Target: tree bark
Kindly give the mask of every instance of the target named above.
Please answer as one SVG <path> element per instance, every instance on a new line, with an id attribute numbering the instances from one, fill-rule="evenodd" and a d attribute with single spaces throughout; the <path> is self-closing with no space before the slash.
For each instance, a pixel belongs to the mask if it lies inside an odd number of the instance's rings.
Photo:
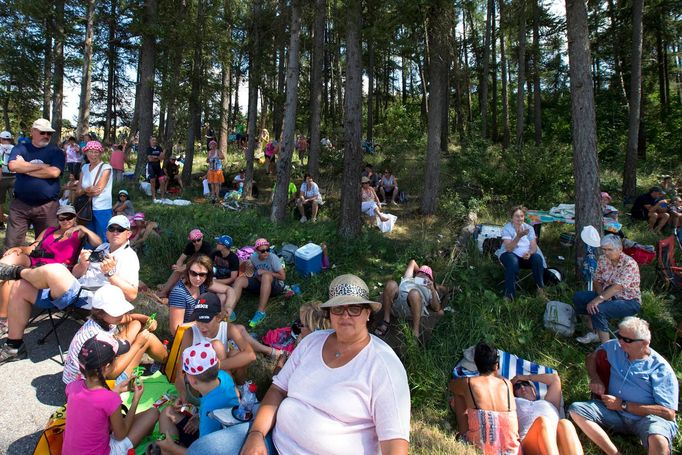
<path id="1" fill-rule="evenodd" d="M 573 157 L 576 203 L 576 239 L 584 227 L 590 225 L 601 231 L 602 220 L 599 193 L 599 165 L 597 149 L 596 120 L 590 58 L 590 47 L 587 12 L 584 0 L 566 0 L 567 26 L 570 73 L 572 129 Z M 579 263 L 584 253 L 584 244 L 580 241 L 580 247 L 576 249 L 576 258 Z"/>
<path id="2" fill-rule="evenodd" d="M 429 25 L 427 38 L 431 52 L 429 73 L 430 77 L 429 90 L 429 98 L 427 145 L 424 189 L 421 200 L 420 213 L 425 214 L 432 214 L 436 212 L 439 187 L 440 171 L 441 138 L 443 98 L 447 97 L 447 72 L 449 65 L 449 27 L 451 20 L 448 2 L 440 0 L 429 8 Z"/>
<path id="3" fill-rule="evenodd" d="M 104 140 L 115 141 L 116 133 L 114 126 L 114 120 L 115 116 L 114 111 L 116 91 L 116 75 L 117 53 L 116 39 L 117 27 L 117 6 L 118 0 L 110 0 L 109 18 L 107 20 L 108 29 L 107 58 L 107 89 L 105 113 L 104 136 Z"/>
<path id="4" fill-rule="evenodd" d="M 518 52 L 518 76 L 517 87 L 516 110 L 516 146 L 520 148 L 523 144 L 523 139 L 525 116 L 524 108 L 525 94 L 525 89 L 526 43 L 526 15 L 525 4 L 526 0 L 520 0 L 519 5 Z"/>
<path id="5" fill-rule="evenodd" d="M 138 93 L 139 125 L 139 132 L 138 155 L 135 173 L 137 177 L 143 174 L 147 159 L 147 149 L 149 145 L 149 139 L 153 134 L 153 118 L 154 86 L 156 51 L 156 37 L 155 33 L 156 27 L 155 22 L 157 15 L 157 0 L 145 0 L 143 14 L 142 41 L 139 64 L 139 89 Z"/>
<path id="6" fill-rule="evenodd" d="M 324 58 L 324 40 L 326 16 L 326 0 L 315 0 L 315 8 L 313 30 L 312 72 L 311 83 L 310 108 L 310 140 L 308 162 L 307 167 L 308 171 L 313 177 L 316 182 L 319 177 L 319 164 L 321 148 L 320 142 L 321 140 L 320 128 L 321 120 L 321 106 L 323 83 L 322 77 Z"/>
<path id="7" fill-rule="evenodd" d="M 344 120 L 344 164 L 341 188 L 341 209 L 338 233 L 341 238 L 346 240 L 354 238 L 361 232 L 361 215 L 360 182 L 362 157 L 361 144 L 361 113 L 362 91 L 361 39 L 362 21 L 362 0 L 348 0 L 346 16 L 346 90 Z"/>
<path id="8" fill-rule="evenodd" d="M 54 59 L 53 89 L 52 92 L 52 107 L 51 124 L 55 132 L 52 137 L 52 142 L 55 143 L 60 140 L 62 127 L 63 91 L 64 69 L 65 64 L 64 53 L 65 36 L 64 23 L 64 16 L 65 0 L 54 0 L 55 10 L 54 47 L 53 51 Z"/>
<path id="9" fill-rule="evenodd" d="M 498 104 L 497 81 L 497 55 L 496 51 L 497 35 L 498 31 L 496 25 L 495 1 L 492 1 L 492 21 L 491 25 L 492 61 L 491 60 L 492 98 L 491 103 L 492 103 L 491 132 L 491 137 L 493 142 L 497 142 L 499 139 L 498 122 Z"/>
<path id="10" fill-rule="evenodd" d="M 221 47 L 222 53 L 221 63 L 222 69 L 221 100 L 219 143 L 219 148 L 223 153 L 227 153 L 228 144 L 230 109 L 230 105 L 231 93 L 230 89 L 232 77 L 231 75 L 232 61 L 232 53 L 231 49 L 232 41 L 231 37 L 232 33 L 231 0 L 225 0 L 224 5 L 224 22 L 223 24 L 225 37 Z"/>
<path id="11" fill-rule="evenodd" d="M 48 18 L 45 19 L 44 28 L 44 46 L 43 50 L 44 54 L 43 65 L 43 103 L 42 114 L 43 118 L 48 119 L 51 117 L 52 80 L 52 75 L 53 51 L 52 47 L 53 43 L 54 23 L 54 17 L 50 18 L 48 14 Z"/>
<path id="12" fill-rule="evenodd" d="M 249 50 L 248 83 L 248 119 L 247 132 L 248 138 L 246 154 L 245 158 L 246 162 L 246 167 L 244 191 L 245 196 L 249 198 L 252 196 L 254 155 L 257 144 L 258 137 L 257 124 L 257 114 L 258 96 L 260 76 L 260 45 L 261 36 L 258 20 L 260 16 L 262 8 L 262 0 L 255 0 L 252 4 L 252 18 L 250 31 L 252 37 Z"/>
<path id="13" fill-rule="evenodd" d="M 77 129 L 77 136 L 84 134 L 89 128 L 90 104 L 92 80 L 92 64 L 93 42 L 95 9 L 95 0 L 87 0 L 86 19 L 86 31 L 83 52 L 83 65 L 81 83 L 81 89 Z"/>
<path id="14" fill-rule="evenodd" d="M 632 40 L 631 65 L 629 114 L 628 141 L 624 170 L 623 187 L 622 191 L 625 198 L 633 198 L 636 194 L 637 190 L 636 186 L 637 182 L 637 154 L 640 114 L 641 91 L 642 27 L 643 0 L 633 0 L 632 25 Z"/>
<path id="15" fill-rule="evenodd" d="M 541 96 L 540 71 L 540 38 L 539 34 L 540 8 L 539 0 L 533 0 L 533 79 L 534 121 L 535 145 L 540 145 L 542 141 L 542 119 Z"/>
<path id="16" fill-rule="evenodd" d="M 480 110 L 481 120 L 481 135 L 484 139 L 488 137 L 487 125 L 488 109 L 488 78 L 490 70 L 490 47 L 492 31 L 493 4 L 494 0 L 487 0 L 487 6 L 486 21 L 484 42 L 483 59 L 483 72 L 481 80 Z"/>
<path id="17" fill-rule="evenodd" d="M 509 147 L 511 138 L 509 108 L 508 86 L 507 61 L 505 51 L 505 37 L 502 29 L 502 25 L 504 22 L 504 15 L 505 0 L 499 0 L 500 20 L 500 55 L 501 77 L 501 96 L 502 112 L 503 134 L 502 144 L 504 149 Z"/>
<path id="18" fill-rule="evenodd" d="M 375 82 L 374 74 L 375 72 L 375 55 L 373 31 L 370 31 L 367 41 L 368 55 L 368 65 L 367 69 L 368 81 L 367 106 L 367 126 L 366 137 L 368 141 L 372 141 L 373 133 L 374 110 Z M 371 10 L 367 17 L 372 17 Z M 372 29 L 371 25 L 367 28 Z"/>
<path id="19" fill-rule="evenodd" d="M 271 220 L 278 223 L 285 220 L 287 213 L 288 191 L 293 151 L 295 142 L 295 135 L 300 65 L 299 57 L 300 51 L 301 7 L 300 0 L 293 0 L 291 6 L 291 16 L 290 39 L 286 77 L 286 97 L 284 125 L 284 146 L 279 155 L 277 166 L 276 189 L 272 205 Z"/>

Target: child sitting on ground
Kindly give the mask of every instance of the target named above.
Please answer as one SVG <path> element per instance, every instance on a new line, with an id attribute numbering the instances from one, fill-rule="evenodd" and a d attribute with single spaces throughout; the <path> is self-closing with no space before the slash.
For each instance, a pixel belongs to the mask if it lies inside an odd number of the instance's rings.
<path id="1" fill-rule="evenodd" d="M 104 377 L 109 376 L 114 361 L 124 344 L 103 331 L 84 342 L 78 354 L 78 360 L 82 378 L 70 383 L 66 388 L 68 414 L 61 453 L 65 455 L 92 454 L 127 455 L 129 450 L 139 443 L 153 428 L 158 418 L 158 412 L 154 407 L 136 416 L 136 410 L 143 392 L 143 385 L 134 385 L 134 378 L 130 378 L 110 390 Z M 130 389 L 133 393 L 133 399 L 129 410 L 124 417 L 122 409 L 121 393 Z"/>
<path id="2" fill-rule="evenodd" d="M 230 374 L 219 368 L 220 362 L 211 343 L 203 341 L 186 348 L 183 352 L 182 359 L 182 371 L 186 374 L 190 385 L 202 395 L 199 406 L 198 413 L 192 414 L 182 409 L 184 403 L 166 407 L 159 418 L 159 430 L 166 435 L 165 439 L 157 442 L 163 453 L 173 455 L 186 453 L 188 447 L 198 438 L 205 436 L 222 428 L 219 422 L 208 415 L 211 411 L 224 408 L 230 408 L 239 404 L 238 398 L 234 382 Z"/>

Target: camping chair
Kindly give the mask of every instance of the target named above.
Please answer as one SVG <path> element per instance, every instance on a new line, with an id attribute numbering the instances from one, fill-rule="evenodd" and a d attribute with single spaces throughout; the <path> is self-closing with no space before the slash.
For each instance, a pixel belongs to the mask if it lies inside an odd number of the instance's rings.
<path id="1" fill-rule="evenodd" d="M 679 240 L 673 235 L 670 236 L 659 241 L 657 247 L 658 252 L 657 272 L 659 277 L 662 278 L 664 288 L 670 288 L 673 290 L 678 290 L 682 289 L 682 268 L 676 264 L 675 257 L 675 243 Z"/>

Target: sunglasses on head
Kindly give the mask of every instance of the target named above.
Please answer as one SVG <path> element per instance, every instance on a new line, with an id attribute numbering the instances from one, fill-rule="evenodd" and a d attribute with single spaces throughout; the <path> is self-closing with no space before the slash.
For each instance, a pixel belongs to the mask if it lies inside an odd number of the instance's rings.
<path id="1" fill-rule="evenodd" d="M 347 312 L 349 316 L 354 317 L 359 316 L 366 307 L 365 305 L 350 305 L 346 306 L 338 306 L 330 308 L 330 312 L 335 315 L 340 316 Z"/>
<path id="2" fill-rule="evenodd" d="M 198 272 L 194 270 L 190 269 L 189 272 L 190 276 L 195 277 L 199 277 L 203 278 L 207 276 L 208 274 L 208 272 Z"/>
<path id="3" fill-rule="evenodd" d="M 619 332 L 615 332 L 616 336 L 619 340 L 621 340 L 625 343 L 630 344 L 634 342 L 645 341 L 644 339 L 635 339 L 622 336 Z"/>
<path id="4" fill-rule="evenodd" d="M 58 221 L 63 222 L 61 221 L 66 221 L 73 220 L 75 217 L 75 215 L 65 215 L 63 216 L 58 216 Z"/>
<path id="5" fill-rule="evenodd" d="M 108 227 L 107 226 L 107 231 L 113 233 L 121 233 L 126 231 L 128 230 L 124 228 L 116 225 L 112 225 Z"/>

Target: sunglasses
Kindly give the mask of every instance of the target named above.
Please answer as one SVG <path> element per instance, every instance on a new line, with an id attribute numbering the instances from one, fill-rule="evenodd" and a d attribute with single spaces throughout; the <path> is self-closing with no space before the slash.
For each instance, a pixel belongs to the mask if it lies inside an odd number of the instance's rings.
<path id="1" fill-rule="evenodd" d="M 260 254 L 265 254 L 270 252 L 269 248 L 265 248 L 267 249 L 259 249 L 256 251 Z"/>
<path id="2" fill-rule="evenodd" d="M 116 225 L 112 225 L 108 227 L 107 226 L 107 231 L 113 233 L 122 233 L 128 230 L 124 228 Z"/>
<path id="3" fill-rule="evenodd" d="M 52 136 L 53 133 L 51 132 L 46 131 L 42 131 L 38 133 L 42 136 Z"/>
<path id="4" fill-rule="evenodd" d="M 528 381 L 520 381 L 515 383 L 513 388 L 515 392 L 523 387 L 533 387 L 533 385 Z"/>
<path id="5" fill-rule="evenodd" d="M 76 217 L 73 215 L 68 215 L 66 216 L 58 216 L 58 221 L 60 222 L 73 220 Z"/>
<path id="6" fill-rule="evenodd" d="M 203 238 L 198 238 L 200 239 L 195 239 L 191 241 L 194 243 L 201 243 L 203 240 Z"/>
<path id="7" fill-rule="evenodd" d="M 207 276 L 208 274 L 208 272 L 198 272 L 194 270 L 190 269 L 189 272 L 190 276 L 195 277 L 199 277 L 203 278 Z"/>
<path id="8" fill-rule="evenodd" d="M 346 306 L 338 306 L 330 308 L 330 313 L 341 317 L 344 313 L 348 313 L 349 316 L 354 317 L 359 316 L 366 307 L 365 305 L 350 305 Z"/>
<path id="9" fill-rule="evenodd" d="M 623 341 L 625 343 L 630 344 L 635 342 L 646 341 L 643 339 L 635 339 L 622 336 L 619 332 L 616 332 L 615 334 L 618 339 Z"/>

